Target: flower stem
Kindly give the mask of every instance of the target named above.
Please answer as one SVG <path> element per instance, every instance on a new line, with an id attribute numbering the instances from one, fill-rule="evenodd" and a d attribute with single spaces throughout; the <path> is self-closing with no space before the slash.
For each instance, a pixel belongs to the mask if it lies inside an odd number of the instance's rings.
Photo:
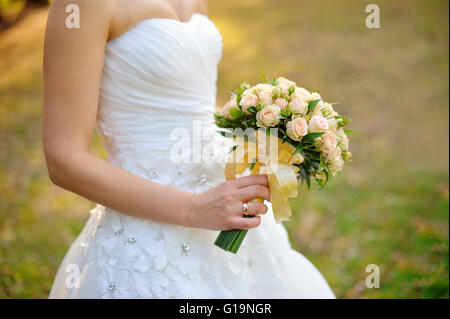
<path id="1" fill-rule="evenodd" d="M 248 231 L 249 230 L 244 230 L 234 229 L 236 230 L 221 231 L 214 243 L 217 246 L 223 249 L 232 253 L 236 254 L 240 247 Z M 250 218 L 255 217 L 252 215 L 244 215 L 245 218 Z"/>
<path id="2" fill-rule="evenodd" d="M 235 229 L 237 230 L 221 231 L 216 240 L 214 243 L 217 246 L 225 250 L 236 254 L 244 238 L 248 231 L 249 230 L 239 230 Z"/>

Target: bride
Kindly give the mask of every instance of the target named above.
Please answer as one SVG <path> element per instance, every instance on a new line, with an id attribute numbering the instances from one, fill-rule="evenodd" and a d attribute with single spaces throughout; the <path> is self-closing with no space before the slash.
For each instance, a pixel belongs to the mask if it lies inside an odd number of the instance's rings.
<path id="1" fill-rule="evenodd" d="M 273 220 L 267 177 L 256 175 L 224 182 L 223 164 L 209 161 L 174 161 L 171 156 L 175 129 L 182 128 L 192 133 L 192 122 L 201 123 L 202 129 L 211 126 L 216 96 L 217 65 L 221 57 L 222 43 L 218 29 L 206 15 L 206 0 L 101 0 L 53 0 L 49 14 L 45 42 L 44 69 L 44 146 L 50 179 L 57 185 L 98 203 L 81 233 L 69 249 L 58 271 L 49 298 L 334 298 L 334 294 L 318 270 L 302 255 L 291 248 L 285 228 Z M 251 229 L 237 254 L 228 253 L 213 245 L 219 230 Z M 101 159 L 90 153 L 90 141 L 95 126 L 100 132 L 108 152 L 108 161 Z M 79 28 L 66 28 L 67 4 L 78 5 L 80 21 Z M 243 218 L 243 208 L 247 208 L 256 218 Z M 266 199 L 266 204 L 254 202 L 255 197 Z M 217 137 L 216 148 L 221 148 L 221 141 Z"/>

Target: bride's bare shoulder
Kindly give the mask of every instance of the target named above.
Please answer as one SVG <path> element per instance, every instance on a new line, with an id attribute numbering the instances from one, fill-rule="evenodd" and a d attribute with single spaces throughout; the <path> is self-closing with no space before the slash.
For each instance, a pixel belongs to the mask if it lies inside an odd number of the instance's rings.
<path id="1" fill-rule="evenodd" d="M 115 7 L 113 1 L 105 0 L 53 0 L 50 7 L 47 23 L 47 34 L 66 36 L 70 30 L 76 30 L 98 32 L 106 37 L 108 36 L 109 31 L 113 17 Z"/>
<path id="2" fill-rule="evenodd" d="M 160 0 L 129 0 L 125 1 L 121 0 L 53 0 L 50 11 L 48 23 L 48 28 L 53 28 L 64 24 L 75 5 L 81 26 L 87 20 L 89 28 L 95 27 L 95 29 L 103 31 L 107 40 L 113 39 L 119 36 L 138 23 L 146 19 L 153 18 L 163 18 L 179 20 L 186 19 L 195 12 L 205 14 L 207 13 L 207 0 L 191 0 L 190 7 L 185 13 L 187 17 L 180 17 L 172 6 L 170 1 Z"/>

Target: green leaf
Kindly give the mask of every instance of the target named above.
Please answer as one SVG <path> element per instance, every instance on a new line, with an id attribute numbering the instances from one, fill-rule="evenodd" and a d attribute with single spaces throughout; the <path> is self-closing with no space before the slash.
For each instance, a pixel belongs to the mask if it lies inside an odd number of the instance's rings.
<path id="1" fill-rule="evenodd" d="M 246 123 L 247 127 L 256 127 L 256 119 L 252 117 L 252 118 L 247 119 L 245 123 Z"/>
<path id="2" fill-rule="evenodd" d="M 294 155 L 298 153 L 302 153 L 303 151 L 303 145 L 300 143 L 299 143 L 296 148 L 293 154 L 291 155 Z"/>
<path id="3" fill-rule="evenodd" d="M 263 108 L 263 106 L 259 101 L 256 107 L 257 109 L 257 111 L 261 111 Z"/>
<path id="4" fill-rule="evenodd" d="M 261 72 L 259 72 L 262 79 L 264 83 L 267 83 L 267 79 L 265 75 Z"/>
<path id="5" fill-rule="evenodd" d="M 271 79 L 271 83 L 273 86 L 277 86 L 279 83 L 278 79 L 274 78 Z"/>
<path id="6" fill-rule="evenodd" d="M 215 131 L 217 132 L 224 137 L 231 137 L 232 134 L 230 132 L 222 131 Z"/>
<path id="7" fill-rule="evenodd" d="M 257 108 L 253 106 L 251 108 L 250 106 L 247 110 L 252 113 L 257 113 Z"/>
<path id="8" fill-rule="evenodd" d="M 314 109 L 321 99 L 316 99 L 318 100 L 313 100 L 308 103 L 308 109 L 306 114 L 308 114 Z"/>
<path id="9" fill-rule="evenodd" d="M 327 169 L 328 167 L 326 163 L 324 162 L 322 158 L 320 160 L 319 170 L 322 171 Z"/>
<path id="10" fill-rule="evenodd" d="M 236 95 L 236 102 L 239 108 L 241 108 L 240 104 L 241 96 L 242 93 L 240 92 L 239 91 Z"/>
<path id="11" fill-rule="evenodd" d="M 291 94 L 295 92 L 295 86 L 291 86 L 291 88 L 290 86 L 288 92 L 289 96 L 293 95 Z"/>
<path id="12" fill-rule="evenodd" d="M 248 166 L 250 170 L 251 171 L 252 171 L 257 161 L 255 157 L 249 164 Z"/>
<path id="13" fill-rule="evenodd" d="M 218 119 L 222 119 L 224 116 L 219 112 L 215 112 L 214 115 L 215 118 Z"/>
<path id="14" fill-rule="evenodd" d="M 229 154 L 235 151 L 239 145 L 235 145 L 231 147 L 228 153 Z"/>
<path id="15" fill-rule="evenodd" d="M 335 116 L 334 118 L 338 120 L 338 128 L 342 127 L 352 122 L 351 121 L 351 120 L 343 116 Z"/>
<path id="16" fill-rule="evenodd" d="M 233 119 L 237 119 L 238 118 L 243 114 L 242 111 L 239 110 L 235 108 L 231 108 L 230 110 L 230 114 Z"/>
<path id="17" fill-rule="evenodd" d="M 280 113 L 278 114 L 277 114 L 276 118 L 279 119 L 286 119 L 288 118 L 281 113 Z"/>
<path id="18" fill-rule="evenodd" d="M 326 132 L 313 132 L 315 133 L 310 133 L 306 135 L 302 138 L 302 142 L 311 142 L 313 141 L 317 138 L 323 135 Z"/>
<path id="19" fill-rule="evenodd" d="M 242 92 L 250 88 L 251 86 L 248 82 L 244 82 L 242 83 L 240 88 Z"/>
<path id="20" fill-rule="evenodd" d="M 344 130 L 344 133 L 348 135 L 348 134 L 361 133 L 359 131 L 353 130 Z"/>
<path id="21" fill-rule="evenodd" d="M 300 176 L 302 180 L 302 182 L 306 182 L 308 190 L 310 190 L 310 185 L 311 187 L 309 175 L 307 171 L 304 167 L 305 166 L 301 165 L 299 166 L 300 170 Z"/>

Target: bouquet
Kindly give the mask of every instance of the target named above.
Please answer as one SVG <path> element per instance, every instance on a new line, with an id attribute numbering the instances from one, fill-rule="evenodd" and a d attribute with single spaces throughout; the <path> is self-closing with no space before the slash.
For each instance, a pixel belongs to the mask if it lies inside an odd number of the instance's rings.
<path id="1" fill-rule="evenodd" d="M 220 128 L 219 133 L 234 140 L 235 145 L 231 149 L 225 168 L 226 180 L 235 178 L 240 174 L 268 174 L 273 212 L 276 222 L 288 220 L 291 214 L 288 198 L 296 197 L 298 193 L 298 182 L 305 182 L 309 190 L 312 179 L 322 188 L 337 174 L 341 172 L 345 162 L 351 158 L 348 135 L 351 131 L 343 129 L 351 121 L 336 112 L 332 103 L 325 102 L 318 92 L 311 93 L 294 82 L 282 77 L 269 79 L 262 75 L 264 82 L 253 86 L 245 82 L 233 93 L 230 99 L 220 111 L 214 114 L 216 125 Z M 248 230 L 228 230 L 220 233 L 214 244 L 232 253 L 237 252 Z M 254 217 L 248 214 L 243 217 Z"/>

